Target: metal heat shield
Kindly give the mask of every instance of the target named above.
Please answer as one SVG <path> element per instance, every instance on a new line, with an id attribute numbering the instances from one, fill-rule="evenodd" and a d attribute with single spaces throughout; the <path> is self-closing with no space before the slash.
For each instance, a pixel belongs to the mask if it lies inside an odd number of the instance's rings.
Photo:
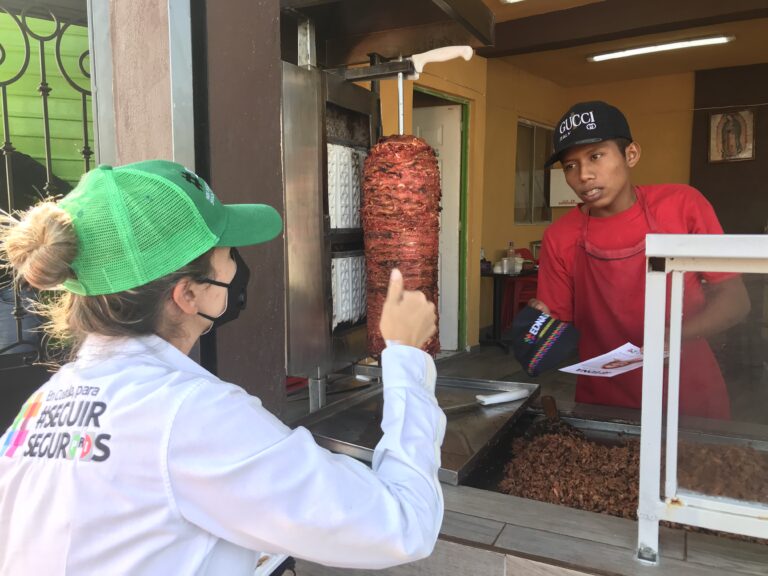
<path id="1" fill-rule="evenodd" d="M 287 366 L 289 375 L 316 378 L 326 375 L 331 370 L 330 315 L 327 299 L 326 260 L 330 257 L 325 253 L 324 236 L 323 174 L 324 168 L 322 74 L 318 69 L 303 68 L 284 62 L 282 66 L 283 77 L 282 104 L 286 255 L 287 288 Z"/>
<path id="2" fill-rule="evenodd" d="M 365 357 L 367 353 L 365 317 L 365 271 L 360 213 L 360 190 L 363 163 L 378 124 L 378 97 L 368 90 L 346 82 L 341 77 L 309 67 L 302 67 L 283 62 L 283 145 L 287 263 L 287 374 L 319 380 Z"/>

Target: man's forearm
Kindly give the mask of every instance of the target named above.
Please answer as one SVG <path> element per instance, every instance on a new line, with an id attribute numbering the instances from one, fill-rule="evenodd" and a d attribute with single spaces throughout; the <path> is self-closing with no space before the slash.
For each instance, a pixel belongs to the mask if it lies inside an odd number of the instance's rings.
<path id="1" fill-rule="evenodd" d="M 740 276 L 723 282 L 710 285 L 707 296 L 707 301 L 703 310 L 690 318 L 684 318 L 682 330 L 682 336 L 684 340 L 711 336 L 727 330 L 744 319 L 749 312 L 750 308 L 749 296 Z"/>

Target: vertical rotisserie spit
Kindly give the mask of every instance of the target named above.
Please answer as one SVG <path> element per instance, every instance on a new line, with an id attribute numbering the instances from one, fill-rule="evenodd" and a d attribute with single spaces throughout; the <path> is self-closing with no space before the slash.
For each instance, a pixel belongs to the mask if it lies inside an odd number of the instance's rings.
<path id="1" fill-rule="evenodd" d="M 411 135 L 383 137 L 371 150 L 364 167 L 362 210 L 367 276 L 367 319 L 369 352 L 377 357 L 385 346 L 381 338 L 378 327 L 391 269 L 397 266 L 402 272 L 406 289 L 422 291 L 431 302 L 438 306 L 438 268 L 440 209 L 440 176 L 436 153 L 424 140 Z M 439 351 L 439 334 L 436 333 L 424 346 L 425 351 L 433 355 Z"/>

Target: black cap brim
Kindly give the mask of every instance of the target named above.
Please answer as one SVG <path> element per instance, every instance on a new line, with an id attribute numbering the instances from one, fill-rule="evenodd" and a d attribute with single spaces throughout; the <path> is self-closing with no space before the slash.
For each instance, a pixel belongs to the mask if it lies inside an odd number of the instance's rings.
<path id="1" fill-rule="evenodd" d="M 590 139 L 585 139 L 571 143 L 566 147 L 561 150 L 554 153 L 545 164 L 545 168 L 548 168 L 559 161 L 562 153 L 567 150 L 573 147 L 580 145 L 590 144 L 600 142 L 606 140 L 603 138 L 594 138 Z"/>

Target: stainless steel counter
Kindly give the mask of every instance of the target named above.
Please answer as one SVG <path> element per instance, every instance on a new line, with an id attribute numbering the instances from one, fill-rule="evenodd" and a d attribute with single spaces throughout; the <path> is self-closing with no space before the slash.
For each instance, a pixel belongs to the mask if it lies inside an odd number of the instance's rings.
<path id="1" fill-rule="evenodd" d="M 539 392 L 539 384 L 501 381 L 437 377 L 436 395 L 439 405 L 445 409 L 474 402 L 476 394 L 490 394 L 523 388 L 531 391 L 527 398 L 513 402 L 449 412 L 445 437 L 442 449 L 442 464 L 439 474 L 440 481 L 457 486 L 473 468 L 496 438 L 509 428 L 526 409 Z M 380 377 L 380 368 L 358 367 L 357 374 L 373 379 L 374 385 L 300 419 L 294 424 L 304 426 L 312 432 L 319 444 L 335 452 L 346 454 L 365 461 L 371 461 L 374 448 L 382 436 L 380 425 L 382 416 L 383 400 L 381 384 L 375 381 Z"/>

